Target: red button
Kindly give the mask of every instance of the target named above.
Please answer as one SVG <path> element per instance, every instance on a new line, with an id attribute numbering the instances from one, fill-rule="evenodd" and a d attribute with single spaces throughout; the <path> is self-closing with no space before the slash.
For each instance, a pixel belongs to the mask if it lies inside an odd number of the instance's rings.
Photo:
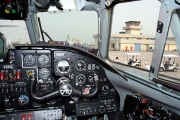
<path id="1" fill-rule="evenodd" d="M 22 114 L 22 120 L 26 120 L 26 114 Z"/>
<path id="2" fill-rule="evenodd" d="M 0 74 L 0 80 L 4 80 L 4 71 L 1 71 Z"/>
<path id="3" fill-rule="evenodd" d="M 17 75 L 16 79 L 19 80 L 20 80 L 21 73 L 20 70 L 17 70 L 16 77 Z"/>
<path id="4" fill-rule="evenodd" d="M 89 88 L 85 88 L 84 92 L 85 94 L 89 94 L 90 91 Z"/>
<path id="5" fill-rule="evenodd" d="M 28 115 L 28 120 L 32 120 L 32 114 L 30 112 Z"/>

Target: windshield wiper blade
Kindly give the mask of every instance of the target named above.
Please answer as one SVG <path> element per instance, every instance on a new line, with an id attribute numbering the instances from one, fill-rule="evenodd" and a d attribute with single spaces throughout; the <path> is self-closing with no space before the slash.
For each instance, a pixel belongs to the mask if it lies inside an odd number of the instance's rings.
<path id="1" fill-rule="evenodd" d="M 49 41 L 53 41 L 51 37 L 45 32 L 43 31 L 45 30 L 42 30 L 41 22 L 39 17 L 38 16 L 38 21 L 40 29 L 43 42 L 45 42 L 44 36 L 43 33 L 51 40 Z"/>
<path id="2" fill-rule="evenodd" d="M 49 41 L 53 41 L 51 37 L 46 33 L 48 32 L 44 32 L 42 29 L 42 32 L 51 40 Z"/>

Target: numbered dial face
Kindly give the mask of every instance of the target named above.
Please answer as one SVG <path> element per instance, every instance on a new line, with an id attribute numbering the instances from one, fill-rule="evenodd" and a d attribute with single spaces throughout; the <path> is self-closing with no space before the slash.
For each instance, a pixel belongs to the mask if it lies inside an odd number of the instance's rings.
<path id="1" fill-rule="evenodd" d="M 80 85 L 84 84 L 86 81 L 86 76 L 84 74 L 80 74 L 76 76 L 76 83 Z"/>
<path id="2" fill-rule="evenodd" d="M 4 103 L 6 106 L 11 106 L 15 101 L 15 97 L 13 96 L 5 96 Z"/>
<path id="3" fill-rule="evenodd" d="M 43 54 L 39 56 L 38 60 L 39 64 L 43 66 L 43 65 L 47 65 L 49 62 L 49 56 L 44 54 Z"/>
<path id="4" fill-rule="evenodd" d="M 36 60 L 35 55 L 31 54 L 27 54 L 29 55 L 25 55 L 23 59 L 23 61 L 24 65 L 29 66 L 31 66 L 35 64 Z"/>
<path id="5" fill-rule="evenodd" d="M 82 60 L 78 60 L 75 65 L 76 70 L 80 71 L 84 71 L 82 70 L 86 71 L 86 63 Z"/>
<path id="6" fill-rule="evenodd" d="M 65 60 L 62 60 L 58 62 L 57 66 L 57 70 L 61 73 L 66 73 L 70 70 L 70 66 L 69 62 Z"/>
<path id="7" fill-rule="evenodd" d="M 48 79 L 50 74 L 50 73 L 49 69 L 45 68 L 41 68 L 39 71 L 39 78 L 44 79 Z"/>

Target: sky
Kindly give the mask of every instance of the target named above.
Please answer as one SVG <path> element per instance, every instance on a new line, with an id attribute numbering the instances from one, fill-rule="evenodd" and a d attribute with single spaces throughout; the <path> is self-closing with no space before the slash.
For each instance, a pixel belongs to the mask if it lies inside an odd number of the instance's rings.
<path id="1" fill-rule="evenodd" d="M 141 21 L 140 26 L 143 26 L 143 29 L 140 31 L 144 34 L 149 35 L 155 35 L 156 31 L 156 28 L 159 15 L 160 5 L 161 5 L 159 1 L 157 0 L 143 0 L 141 1 L 129 2 L 128 4 L 126 3 L 116 5 L 114 9 L 113 22 L 112 29 L 112 33 L 118 33 L 122 31 L 123 31 L 123 27 L 125 26 L 125 22 L 130 21 Z"/>
<path id="2" fill-rule="evenodd" d="M 97 29 L 98 23 L 97 14 L 94 12 L 77 12 L 79 13 L 73 12 L 70 12 L 66 13 L 62 13 L 53 14 L 45 13 L 37 15 L 40 16 L 43 30 L 48 33 L 51 37 L 53 39 L 58 41 L 62 41 L 66 40 L 68 35 L 70 39 L 77 39 L 84 40 L 82 41 L 88 43 L 92 43 L 94 42 L 93 35 L 98 33 L 98 27 Z M 160 2 L 157 0 L 144 0 L 142 1 L 138 1 L 130 3 L 125 3 L 116 5 L 115 8 L 113 16 L 112 33 L 118 33 L 122 31 L 123 31 L 123 27 L 125 26 L 125 22 L 130 21 L 141 21 L 141 26 L 143 26 L 142 33 L 148 35 L 155 35 L 158 17 L 159 16 Z M 0 27 L 0 32 L 2 32 L 5 36 L 6 37 L 8 42 L 17 41 L 24 41 L 28 42 L 30 40 L 29 39 L 25 23 L 24 21 L 16 21 L 4 20 L 0 20 L 0 25 L 17 25 L 20 27 Z M 47 40 L 47 37 L 44 38 Z"/>

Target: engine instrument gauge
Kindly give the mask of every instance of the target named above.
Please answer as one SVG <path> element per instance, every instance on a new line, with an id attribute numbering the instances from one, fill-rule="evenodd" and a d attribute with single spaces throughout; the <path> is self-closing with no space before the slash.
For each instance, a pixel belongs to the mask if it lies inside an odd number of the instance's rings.
<path id="1" fill-rule="evenodd" d="M 82 60 L 78 60 L 75 65 L 76 70 L 80 71 L 84 71 L 82 70 L 86 71 L 86 65 L 85 61 Z"/>
<path id="2" fill-rule="evenodd" d="M 39 78 L 44 79 L 48 79 L 48 78 L 50 74 L 50 73 L 49 69 L 45 68 L 41 68 L 39 71 Z"/>
<path id="3" fill-rule="evenodd" d="M 70 70 L 70 66 L 69 62 L 65 60 L 62 60 L 58 62 L 57 66 L 57 70 L 61 73 L 66 73 Z"/>
<path id="4" fill-rule="evenodd" d="M 35 56 L 36 55 L 30 54 L 26 54 L 28 55 L 24 55 L 23 60 L 23 64 L 27 66 L 31 66 L 35 64 L 36 61 Z"/>
<path id="5" fill-rule="evenodd" d="M 14 104 L 15 100 L 15 97 L 13 96 L 5 96 L 4 102 L 5 106 L 9 106 L 13 104 Z"/>
<path id="6" fill-rule="evenodd" d="M 80 85 L 84 84 L 86 81 L 86 76 L 83 74 L 78 74 L 76 77 L 76 83 Z"/>
<path id="7" fill-rule="evenodd" d="M 38 59 L 39 64 L 43 66 L 44 65 L 45 65 L 49 63 L 49 56 L 45 54 L 43 54 L 39 56 Z"/>

